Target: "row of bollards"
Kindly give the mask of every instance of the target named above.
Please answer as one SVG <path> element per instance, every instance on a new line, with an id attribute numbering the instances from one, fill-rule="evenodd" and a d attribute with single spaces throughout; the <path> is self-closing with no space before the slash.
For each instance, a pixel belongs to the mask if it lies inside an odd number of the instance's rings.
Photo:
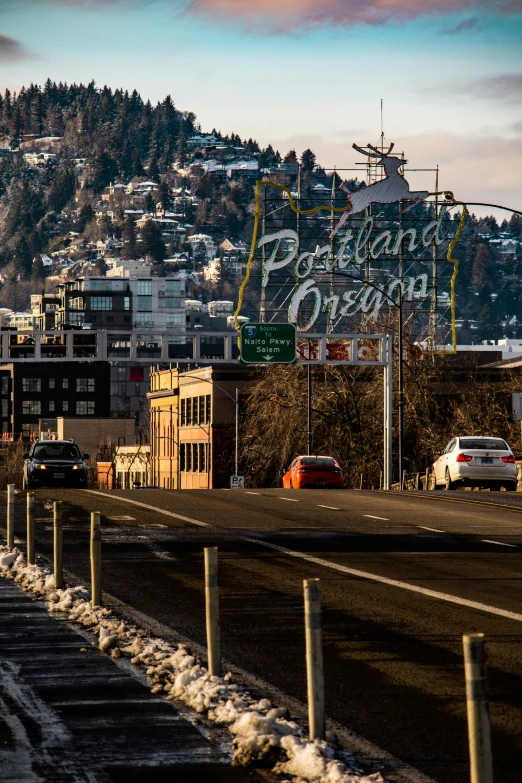
<path id="1" fill-rule="evenodd" d="M 485 637 L 481 632 L 463 636 L 465 671 L 471 783 L 493 783 L 493 773 L 487 693 Z M 304 595 L 307 687 L 309 730 L 310 739 L 325 739 L 325 703 L 322 634 L 320 579 L 307 579 L 303 581 Z M 221 675 L 218 581 L 218 547 L 204 548 L 208 669 L 210 674 Z"/>
<path id="2" fill-rule="evenodd" d="M 489 718 L 487 700 L 486 655 L 484 634 L 475 633 L 463 636 L 471 783 L 493 783 L 493 773 Z M 325 707 L 320 580 L 315 578 L 303 580 L 309 732 L 310 739 L 325 739 Z M 206 624 L 209 675 L 221 676 L 221 654 L 219 608 L 218 565 L 218 547 L 204 548 Z M 101 606 L 101 521 L 99 512 L 92 512 L 90 523 L 90 546 L 92 607 Z M 53 556 L 55 589 L 63 588 L 63 537 L 62 502 L 53 501 Z M 35 496 L 30 491 L 27 495 L 27 563 L 35 564 L 35 520 L 34 516 Z M 14 485 L 7 485 L 7 543 L 10 548 L 14 548 Z"/>
<path id="3" fill-rule="evenodd" d="M 91 602 L 93 607 L 101 606 L 101 528 L 99 512 L 91 512 L 90 541 L 91 579 Z M 63 532 L 62 501 L 53 501 L 53 561 L 54 589 L 63 589 Z M 28 564 L 35 565 L 35 518 L 34 514 L 35 502 L 35 494 L 29 491 L 26 496 L 27 512 L 26 516 L 27 528 L 26 538 L 27 542 L 26 560 Z M 15 486 L 11 484 L 7 486 L 7 546 L 12 549 L 14 545 L 14 508 Z"/>

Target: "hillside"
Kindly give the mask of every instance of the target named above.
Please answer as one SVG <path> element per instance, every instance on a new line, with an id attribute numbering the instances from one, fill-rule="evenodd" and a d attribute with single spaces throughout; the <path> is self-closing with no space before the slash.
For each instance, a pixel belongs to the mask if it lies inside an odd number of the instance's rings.
<path id="1" fill-rule="evenodd" d="M 137 93 L 85 85 L 56 84 L 48 80 L 42 88 L 32 85 L 13 96 L 7 90 L 0 101 L 0 306 L 22 309 L 28 306 L 29 293 L 42 290 L 48 277 L 74 273 L 104 272 L 107 258 L 148 258 L 160 275 L 185 269 L 191 276 L 193 294 L 206 301 L 210 298 L 235 298 L 239 281 L 232 264 L 243 259 L 251 237 L 254 187 L 261 169 L 267 169 L 282 182 L 293 185 L 299 160 L 302 164 L 304 195 L 321 185 L 332 193 L 332 180 L 318 164 L 311 149 L 298 157 L 292 149 L 283 157 L 270 146 L 262 150 L 254 139 L 242 140 L 237 134 L 203 133 L 193 112 L 178 111 L 170 95 L 154 107 Z M 522 219 L 516 216 L 499 226 L 493 218 L 479 220 L 470 216 L 457 252 L 461 262 L 457 286 L 457 307 L 460 343 L 522 335 L 518 326 L 522 319 Z M 211 273 L 201 273 L 213 263 Z"/>

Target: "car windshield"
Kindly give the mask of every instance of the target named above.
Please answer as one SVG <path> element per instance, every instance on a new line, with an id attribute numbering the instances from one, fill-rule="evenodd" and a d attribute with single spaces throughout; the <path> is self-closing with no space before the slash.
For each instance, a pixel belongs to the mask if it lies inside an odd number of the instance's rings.
<path id="1" fill-rule="evenodd" d="M 305 457 L 301 459 L 301 464 L 305 466 L 324 466 L 335 467 L 335 459 L 328 457 Z"/>
<path id="2" fill-rule="evenodd" d="M 509 450 L 509 448 L 503 439 L 493 438 L 459 438 L 460 449 L 505 450 Z"/>
<path id="3" fill-rule="evenodd" d="M 47 443 L 34 446 L 33 457 L 40 460 L 47 459 L 80 458 L 80 454 L 78 448 L 75 444 L 55 442 L 56 443 Z"/>

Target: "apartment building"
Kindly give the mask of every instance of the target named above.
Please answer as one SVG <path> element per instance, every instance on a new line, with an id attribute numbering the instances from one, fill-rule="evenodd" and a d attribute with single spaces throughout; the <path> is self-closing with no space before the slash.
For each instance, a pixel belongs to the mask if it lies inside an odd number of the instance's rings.
<path id="1" fill-rule="evenodd" d="M 224 487 L 229 485 L 229 477 L 233 471 L 235 442 L 236 389 L 242 390 L 249 382 L 249 368 L 233 367 L 208 367 L 182 372 L 177 369 L 162 370 L 151 373 L 151 389 L 147 396 L 150 404 L 150 461 L 151 483 L 163 488 L 178 489 L 200 489 Z"/>

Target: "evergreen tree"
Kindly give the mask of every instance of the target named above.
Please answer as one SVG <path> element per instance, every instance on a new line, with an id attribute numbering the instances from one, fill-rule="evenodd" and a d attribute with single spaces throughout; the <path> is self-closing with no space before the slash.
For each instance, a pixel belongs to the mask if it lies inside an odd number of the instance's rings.
<path id="1" fill-rule="evenodd" d="M 136 232 L 134 219 L 132 215 L 127 215 L 125 219 L 122 235 L 123 242 L 122 255 L 124 259 L 133 260 L 136 258 L 137 246 Z"/>
<path id="2" fill-rule="evenodd" d="M 298 160 L 297 155 L 295 149 L 292 149 L 284 156 L 283 163 L 292 164 L 298 164 Z"/>
<path id="3" fill-rule="evenodd" d="M 310 172 L 314 170 L 316 163 L 316 156 L 311 149 L 307 149 L 302 153 L 301 158 L 301 163 L 302 167 L 305 172 Z"/>
<path id="4" fill-rule="evenodd" d="M 90 204 L 86 204 L 81 207 L 78 217 L 77 229 L 79 232 L 83 232 L 87 224 L 93 220 L 95 216 L 95 213 L 93 208 Z"/>
<path id="5" fill-rule="evenodd" d="M 169 186 L 166 180 L 162 178 L 158 191 L 159 199 L 162 205 L 163 211 L 171 210 L 173 204 Z"/>
<path id="6" fill-rule="evenodd" d="M 152 157 L 149 165 L 148 174 L 149 179 L 154 182 L 159 182 L 160 178 L 160 173 L 157 159 L 156 156 Z"/>
<path id="7" fill-rule="evenodd" d="M 186 163 L 187 147 L 185 134 L 182 128 L 179 134 L 177 147 L 178 161 L 180 167 L 184 168 Z"/>
<path id="8" fill-rule="evenodd" d="M 19 105 L 17 104 L 14 115 L 11 135 L 10 138 L 10 147 L 13 151 L 19 149 L 20 145 L 23 140 L 24 126 L 22 115 Z"/>
<path id="9" fill-rule="evenodd" d="M 118 167 L 114 159 L 108 153 L 101 151 L 96 156 L 93 162 L 92 171 L 92 187 L 95 192 L 100 192 L 112 182 L 113 182 L 118 172 Z"/>
<path id="10" fill-rule="evenodd" d="M 148 220 L 141 231 L 141 251 L 144 255 L 148 255 L 157 263 L 162 263 L 165 258 L 166 249 L 162 236 L 160 227 L 153 220 Z"/>

